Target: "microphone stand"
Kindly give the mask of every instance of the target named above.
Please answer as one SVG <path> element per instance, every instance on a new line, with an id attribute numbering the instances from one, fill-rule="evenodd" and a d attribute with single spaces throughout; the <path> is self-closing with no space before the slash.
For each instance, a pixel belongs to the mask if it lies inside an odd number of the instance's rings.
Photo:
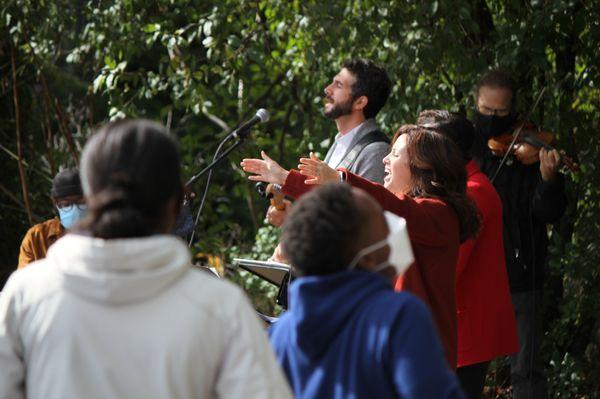
<path id="1" fill-rule="evenodd" d="M 220 162 L 230 154 L 230 153 L 241 145 L 246 137 L 246 135 L 238 135 L 239 140 L 228 148 L 216 158 L 213 159 L 213 161 L 198 173 L 188 180 L 184 185 L 188 187 L 200 178 L 210 171 Z"/>
<path id="2" fill-rule="evenodd" d="M 249 132 L 240 132 L 234 131 L 234 134 L 227 135 L 218 147 L 213 158 L 213 161 L 198 173 L 188 180 L 185 184 L 186 187 L 190 187 L 194 182 L 208 173 L 207 182 L 194 223 L 192 234 L 188 243 L 188 247 L 191 247 L 194 239 L 201 212 L 202 212 L 209 187 L 213 169 L 219 163 L 229 155 L 234 150 L 243 144 Z M 236 142 L 219 155 L 221 148 L 229 139 L 234 137 L 239 138 Z"/>

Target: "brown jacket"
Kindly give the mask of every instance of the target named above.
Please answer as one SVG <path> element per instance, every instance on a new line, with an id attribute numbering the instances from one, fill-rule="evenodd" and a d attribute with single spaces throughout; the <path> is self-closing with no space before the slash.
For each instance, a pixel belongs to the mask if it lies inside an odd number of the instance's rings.
<path id="1" fill-rule="evenodd" d="M 32 262 L 46 257 L 47 250 L 50 246 L 65 234 L 65 230 L 61 224 L 59 218 L 54 218 L 41 223 L 37 224 L 30 228 L 23 239 L 20 249 L 18 268 L 21 268 Z"/>

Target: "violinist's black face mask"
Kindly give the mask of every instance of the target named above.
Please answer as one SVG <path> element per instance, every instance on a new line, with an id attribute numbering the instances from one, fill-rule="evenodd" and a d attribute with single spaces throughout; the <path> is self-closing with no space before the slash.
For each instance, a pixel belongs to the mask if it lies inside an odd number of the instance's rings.
<path id="1" fill-rule="evenodd" d="M 474 118 L 475 126 L 480 133 L 486 140 L 492 137 L 498 136 L 505 133 L 508 133 L 510 129 L 516 122 L 516 114 L 512 113 L 505 116 L 489 115 L 484 115 L 477 111 L 476 110 Z"/>

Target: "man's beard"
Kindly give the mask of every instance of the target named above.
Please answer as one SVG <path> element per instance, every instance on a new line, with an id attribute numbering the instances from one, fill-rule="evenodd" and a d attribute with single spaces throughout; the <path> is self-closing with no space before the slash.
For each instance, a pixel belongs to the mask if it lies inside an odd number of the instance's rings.
<path id="1" fill-rule="evenodd" d="M 353 100 L 349 100 L 346 102 L 337 104 L 328 110 L 330 111 L 325 110 L 324 114 L 327 118 L 335 120 L 342 116 L 348 115 L 352 112 Z"/>

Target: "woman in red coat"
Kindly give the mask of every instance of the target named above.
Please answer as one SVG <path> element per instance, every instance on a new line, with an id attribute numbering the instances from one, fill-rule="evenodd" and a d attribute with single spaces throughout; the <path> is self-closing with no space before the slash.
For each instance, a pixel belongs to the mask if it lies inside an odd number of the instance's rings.
<path id="1" fill-rule="evenodd" d="M 516 353 L 519 349 L 515 317 L 510 294 L 506 269 L 503 243 L 502 210 L 501 200 L 490 182 L 471 158 L 470 151 L 475 133 L 472 123 L 462 115 L 440 110 L 431 110 L 420 113 L 417 125 L 427 128 L 433 129 L 451 138 L 460 148 L 466 165 L 467 175 L 467 194 L 474 200 L 481 215 L 482 226 L 478 236 L 465 242 L 460 247 L 456 273 L 456 296 L 458 331 L 458 351 L 457 374 L 468 399 L 481 398 L 486 372 L 491 360 L 500 356 Z"/>
<path id="2" fill-rule="evenodd" d="M 453 142 L 439 133 L 409 125 L 400 128 L 394 138 L 391 152 L 384 160 L 386 175 L 383 186 L 369 181 L 342 169 L 340 174 L 315 157 L 301 159 L 300 171 L 286 171 L 262 152 L 263 160 L 245 159 L 242 163 L 243 170 L 256 174 L 248 178 L 283 185 L 282 190 L 286 195 L 297 197 L 310 189 L 310 185 L 343 180 L 370 193 L 384 208 L 405 218 L 416 262 L 397 280 L 396 288 L 411 291 L 427 303 L 432 311 L 446 354 L 450 367 L 455 368 L 457 353 L 455 287 L 455 273 L 459 244 L 475 234 L 479 226 L 478 215 L 474 204 L 466 196 L 466 175 L 460 152 Z"/>

